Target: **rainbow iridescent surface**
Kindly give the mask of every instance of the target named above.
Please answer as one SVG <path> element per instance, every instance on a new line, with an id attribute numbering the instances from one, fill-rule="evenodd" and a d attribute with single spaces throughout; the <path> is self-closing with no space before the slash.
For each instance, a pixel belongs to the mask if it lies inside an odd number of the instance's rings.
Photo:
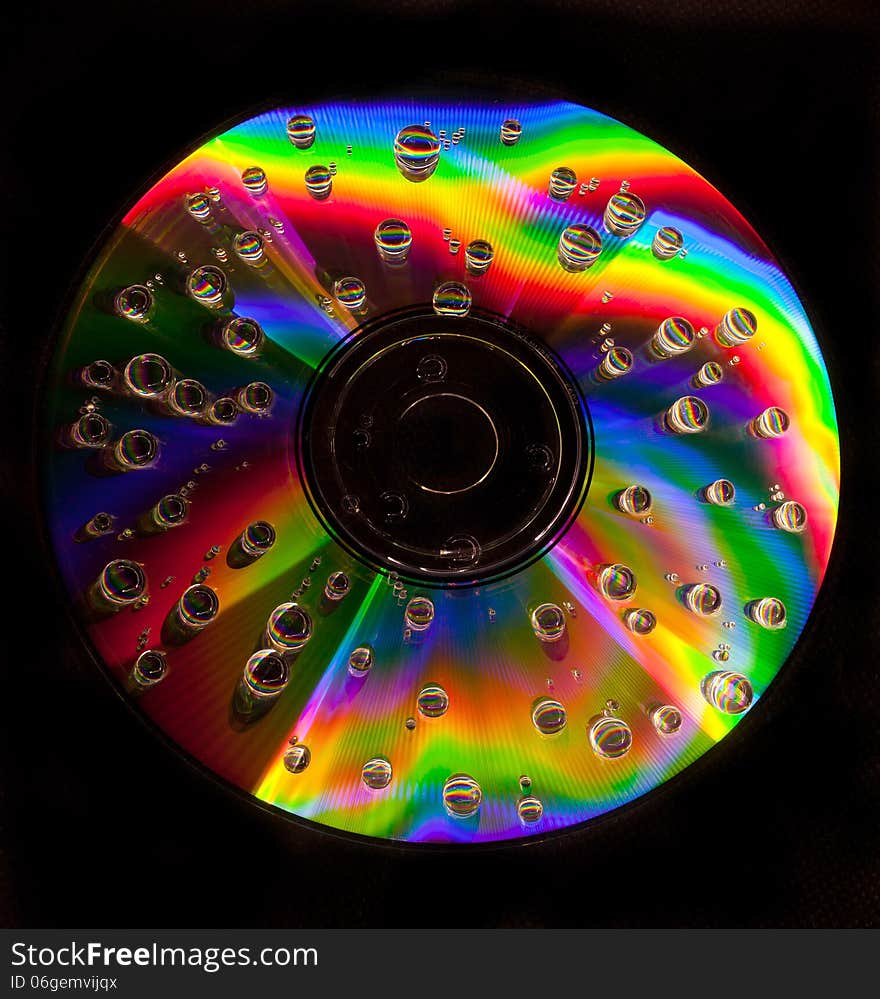
<path id="1" fill-rule="evenodd" d="M 232 784 L 283 811 L 345 832 L 412 842 L 483 842 L 537 835 L 581 823 L 647 793 L 708 751 L 759 701 L 805 626 L 829 557 L 838 507 L 839 445 L 833 400 L 819 347 L 798 298 L 761 239 L 721 194 L 672 154 L 619 122 L 577 105 L 406 101 L 279 108 L 237 125 L 195 150 L 133 205 L 103 248 L 76 298 L 57 348 L 46 409 L 54 447 L 46 474 L 47 519 L 64 582 L 97 655 L 143 713 L 189 755 Z M 293 456 L 296 419 L 308 381 L 329 350 L 367 318 L 431 300 L 446 281 L 466 286 L 473 308 L 510 318 L 552 348 L 574 374 L 593 421 L 596 460 L 589 492 L 574 524 L 543 559 L 499 582 L 462 589 L 421 587 L 372 571 L 329 538 L 306 498 Z M 390 229 L 382 258 L 375 231 L 387 219 L 406 223 Z M 282 613 L 266 636 L 268 616 L 287 601 L 306 613 Z M 418 596 L 435 604 L 426 628 L 424 607 L 406 608 Z M 291 648 L 253 658 L 272 639 Z"/>

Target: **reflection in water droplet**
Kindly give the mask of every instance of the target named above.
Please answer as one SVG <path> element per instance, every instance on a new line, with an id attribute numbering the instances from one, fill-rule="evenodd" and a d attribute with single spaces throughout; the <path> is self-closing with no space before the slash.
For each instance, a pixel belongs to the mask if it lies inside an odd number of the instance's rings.
<path id="1" fill-rule="evenodd" d="M 270 386 L 263 382 L 252 382 L 245 386 L 237 393 L 236 402 L 242 411 L 257 415 L 266 413 L 272 405 L 274 394 Z"/>
<path id="2" fill-rule="evenodd" d="M 181 596 L 177 605 L 177 618 L 179 623 L 187 629 L 194 631 L 200 630 L 212 622 L 218 614 L 220 606 L 219 599 L 215 591 L 209 586 L 202 584 L 197 584 L 187 588 Z"/>
<path id="3" fill-rule="evenodd" d="M 132 358 L 125 367 L 123 377 L 126 388 L 132 393 L 143 398 L 157 398 L 164 394 L 168 388 L 173 377 L 173 371 L 167 360 L 157 354 L 147 353 Z"/>
<path id="4" fill-rule="evenodd" d="M 747 710 L 752 703 L 754 694 L 752 686 L 749 680 L 741 674 L 729 671 L 715 671 L 704 677 L 701 683 L 701 692 L 708 703 L 726 714 L 740 714 Z"/>
<path id="5" fill-rule="evenodd" d="M 281 653 L 291 653 L 300 651 L 312 636 L 313 627 L 311 617 L 305 609 L 293 602 L 285 602 L 276 607 L 269 616 L 266 629 L 267 643 Z"/>
<path id="6" fill-rule="evenodd" d="M 626 611 L 624 615 L 624 622 L 627 628 L 633 633 L 637 635 L 644 636 L 650 634 L 655 628 L 658 620 L 652 611 L 642 608 L 634 608 Z"/>
<path id="7" fill-rule="evenodd" d="M 141 323 L 147 321 L 155 299 L 150 289 L 142 285 L 132 285 L 122 290 L 115 296 L 114 303 L 115 310 L 118 315 L 131 321 Z"/>
<path id="8" fill-rule="evenodd" d="M 267 178 L 264 170 L 257 166 L 252 166 L 245 169 L 241 175 L 242 182 L 247 191 L 255 196 L 259 196 L 265 193 L 267 189 Z"/>
<path id="9" fill-rule="evenodd" d="M 680 730 L 682 724 L 683 718 L 679 709 L 673 705 L 665 704 L 657 707 L 652 710 L 650 714 L 651 721 L 656 731 L 662 735 L 672 735 L 676 733 Z"/>
<path id="10" fill-rule="evenodd" d="M 565 633 L 566 627 L 565 617 L 561 608 L 553 603 L 542 603 L 533 610 L 530 616 L 531 624 L 536 637 L 542 642 L 549 643 L 559 641 Z"/>
<path id="11" fill-rule="evenodd" d="M 732 347 L 746 342 L 755 334 L 757 327 L 757 320 L 754 314 L 748 310 L 741 308 L 734 308 L 727 312 L 715 330 L 716 341 L 723 347 Z"/>
<path id="12" fill-rule="evenodd" d="M 709 421 L 709 408 L 702 400 L 695 396 L 685 396 L 680 398 L 670 406 L 665 415 L 665 424 L 670 431 L 677 434 L 692 434 L 701 432 L 705 430 Z"/>
<path id="13" fill-rule="evenodd" d="M 630 599 L 634 594 L 637 588 L 637 582 L 634 572 L 624 564 L 616 563 L 601 567 L 597 579 L 600 592 L 608 599 L 617 601 Z"/>
<path id="14" fill-rule="evenodd" d="M 494 258 L 494 249 L 488 241 L 481 239 L 470 241 L 465 252 L 467 269 L 471 274 L 479 275 L 487 272 Z"/>
<path id="15" fill-rule="evenodd" d="M 734 484 L 730 480 L 724 479 L 717 479 L 703 489 L 703 495 L 706 501 L 712 505 L 729 506 L 734 502 L 736 493 Z"/>
<path id="16" fill-rule="evenodd" d="M 783 436 L 789 428 L 790 420 L 786 412 L 778 407 L 769 407 L 752 420 L 750 426 L 755 435 L 764 438 L 777 438 Z"/>
<path id="17" fill-rule="evenodd" d="M 423 125 L 410 125 L 400 130 L 395 138 L 394 147 L 395 162 L 403 176 L 412 181 L 423 181 L 432 175 L 436 168 L 440 158 L 441 143 L 435 134 L 428 128 Z"/>
<path id="18" fill-rule="evenodd" d="M 522 125 L 517 119 L 506 119 L 502 124 L 500 130 L 500 139 L 503 144 L 509 146 L 515 145 L 520 139 L 522 132 Z"/>
<path id="19" fill-rule="evenodd" d="M 113 448 L 111 460 L 116 467 L 124 471 L 146 468 L 152 464 L 159 452 L 159 443 L 155 436 L 149 432 L 141 429 L 136 429 L 124 433 L 118 440 Z"/>
<path id="20" fill-rule="evenodd" d="M 125 559 L 118 559 L 110 562 L 104 567 L 98 580 L 99 595 L 109 604 L 115 607 L 129 606 L 138 600 L 146 591 L 147 581 L 142 567 L 136 562 Z"/>
<path id="21" fill-rule="evenodd" d="M 415 631 L 426 631 L 434 620 L 435 610 L 433 602 L 426 597 L 414 597 L 408 602 L 405 612 L 405 621 L 407 626 Z"/>
<path id="22" fill-rule="evenodd" d="M 311 753 L 308 746 L 298 744 L 293 746 L 284 753 L 283 762 L 286 770 L 292 774 L 298 774 L 304 771 L 309 765 L 311 761 Z"/>
<path id="23" fill-rule="evenodd" d="M 355 312 L 363 308 L 366 300 L 366 292 L 364 283 L 358 277 L 348 276 L 336 281 L 334 285 L 334 295 L 339 303 L 349 310 Z"/>
<path id="24" fill-rule="evenodd" d="M 341 600 L 348 594 L 351 586 L 350 580 L 347 574 L 341 571 L 337 571 L 330 574 L 324 588 L 324 594 L 327 599 L 334 602 Z"/>
<path id="25" fill-rule="evenodd" d="M 475 779 L 465 774 L 455 774 L 446 780 L 443 790 L 443 802 L 447 812 L 454 817 L 468 817 L 474 815 L 479 808 L 482 800 L 482 791 Z"/>
<path id="26" fill-rule="evenodd" d="M 167 658 L 164 652 L 157 650 L 146 650 L 139 655 L 135 662 L 132 672 L 132 679 L 139 688 L 146 689 L 153 686 L 162 680 L 167 672 Z"/>
<path id="27" fill-rule="evenodd" d="M 286 687 L 290 675 L 288 663 L 278 652 L 270 649 L 256 651 L 248 660 L 245 667 L 243 677 L 247 690 L 253 697 L 263 700 L 277 697 Z M 300 750 L 305 747 L 297 746 Z"/>
<path id="28" fill-rule="evenodd" d="M 692 384 L 697 388 L 710 386 L 721 381 L 723 377 L 723 368 L 716 362 L 707 362 L 701 367 L 692 380 Z"/>
<path id="29" fill-rule="evenodd" d="M 207 390 L 201 383 L 192 379 L 182 379 L 174 383 L 167 397 L 167 403 L 171 411 L 181 416 L 196 417 L 202 414 L 208 398 Z"/>
<path id="30" fill-rule="evenodd" d="M 567 716 L 565 708 L 559 701 L 549 698 L 542 698 L 535 703 L 532 710 L 532 721 L 536 729 L 543 734 L 550 735 L 559 733 L 564 729 L 567 722 Z"/>
<path id="31" fill-rule="evenodd" d="M 217 267 L 210 265 L 205 265 L 195 269 L 189 274 L 186 285 L 186 291 L 189 296 L 206 307 L 214 308 L 220 305 L 227 286 L 227 281 L 224 273 Z"/>
<path id="32" fill-rule="evenodd" d="M 374 661 L 374 657 L 372 649 L 367 646 L 359 646 L 349 654 L 348 663 L 348 671 L 350 675 L 358 678 L 362 678 L 366 676 L 372 668 Z"/>
<path id="33" fill-rule="evenodd" d="M 667 358 L 685 353 L 693 346 L 695 339 L 695 332 L 692 324 L 682 317 L 670 317 L 662 321 L 655 332 L 651 342 L 651 348 L 654 354 L 662 358 Z"/>
<path id="34" fill-rule="evenodd" d="M 559 262 L 564 269 L 571 272 L 580 272 L 585 270 L 593 264 L 601 252 L 602 244 L 601 236 L 590 226 L 579 224 L 572 224 L 565 228 L 560 237 L 557 250 L 557 255 Z"/>
<path id="35" fill-rule="evenodd" d="M 413 239 L 411 229 L 404 221 L 397 219 L 386 219 L 377 226 L 374 235 L 374 240 L 380 256 L 385 262 L 394 265 L 404 264 L 411 249 Z"/>
<path id="36" fill-rule="evenodd" d="M 600 363 L 597 370 L 600 377 L 607 379 L 617 378 L 627 373 L 633 365 L 633 356 L 629 350 L 622 347 L 612 346 Z"/>
<path id="37" fill-rule="evenodd" d="M 673 227 L 665 226 L 656 231 L 652 244 L 652 252 L 657 259 L 666 260 L 675 256 L 683 248 L 683 237 L 680 231 Z"/>
<path id="38" fill-rule="evenodd" d="M 242 550 L 249 558 L 258 558 L 265 554 L 274 544 L 276 539 L 276 531 L 271 523 L 263 521 L 257 521 L 248 525 L 240 536 L 239 541 Z"/>
<path id="39" fill-rule="evenodd" d="M 624 237 L 629 236 L 636 232 L 645 219 L 646 215 L 646 208 L 643 201 L 636 195 L 621 191 L 612 196 L 607 203 L 603 219 L 605 227 L 611 233 Z"/>
<path id="40" fill-rule="evenodd" d="M 211 217 L 211 202 L 207 195 L 203 193 L 188 194 L 185 199 L 185 207 L 187 212 L 195 219 L 200 222 L 205 222 Z"/>
<path id="41" fill-rule="evenodd" d="M 588 738 L 592 749 L 598 756 L 608 759 L 616 759 L 625 755 L 631 748 L 633 739 L 632 732 L 629 726 L 622 720 L 616 717 L 603 715 L 595 719 L 590 725 L 588 731 Z"/>
<path id="42" fill-rule="evenodd" d="M 234 317 L 224 322 L 220 330 L 219 341 L 223 347 L 242 356 L 251 356 L 257 353 L 264 343 L 265 335 L 260 325 L 253 319 L 242 317 Z"/>
<path id="43" fill-rule="evenodd" d="M 287 134 L 291 143 L 299 149 L 309 149 L 314 142 L 316 131 L 315 123 L 309 115 L 294 115 L 287 121 Z"/>
<path id="44" fill-rule="evenodd" d="M 246 231 L 236 235 L 233 240 L 233 250 L 242 261 L 250 265 L 255 265 L 264 257 L 263 239 L 257 231 Z"/>
<path id="45" fill-rule="evenodd" d="M 565 201 L 569 198 L 577 184 L 577 180 L 575 172 L 567 167 L 558 167 L 552 171 L 549 181 L 548 192 L 551 199 L 558 201 Z"/>
<path id="46" fill-rule="evenodd" d="M 312 198 L 319 201 L 323 201 L 329 198 L 332 188 L 332 175 L 328 167 L 323 165 L 314 165 L 305 172 L 304 178 L 307 191 Z"/>
<path id="47" fill-rule="evenodd" d="M 431 684 L 422 688 L 418 694 L 417 705 L 419 713 L 426 717 L 433 718 L 440 717 L 446 713 L 449 705 L 449 697 L 443 688 L 435 684 Z"/>
<path id="48" fill-rule="evenodd" d="M 777 528 L 790 533 L 800 533 L 804 531 L 808 518 L 806 509 L 801 504 L 794 501 L 785 501 L 772 511 L 772 521 Z"/>
<path id="49" fill-rule="evenodd" d="M 722 606 L 722 598 L 720 592 L 715 586 L 705 583 L 697 583 L 688 585 L 682 588 L 682 595 L 686 606 L 694 613 L 700 616 L 710 616 L 716 614 Z"/>
<path id="50" fill-rule="evenodd" d="M 538 799 L 532 796 L 528 796 L 520 799 L 517 806 L 517 811 L 520 821 L 527 825 L 531 825 L 540 821 L 543 815 L 544 808 L 542 802 Z"/>
<path id="51" fill-rule="evenodd" d="M 636 516 L 640 517 L 650 512 L 653 504 L 652 496 L 648 489 L 640 485 L 634 484 L 627 487 L 616 495 L 615 503 L 620 511 L 631 516 Z"/>
<path id="52" fill-rule="evenodd" d="M 774 597 L 764 597 L 749 603 L 747 607 L 747 615 L 756 623 L 767 630 L 777 630 L 785 627 L 787 620 L 786 609 L 782 601 Z"/>
<path id="53" fill-rule="evenodd" d="M 380 790 L 385 788 L 390 784 L 392 777 L 392 768 L 390 763 L 387 759 L 380 757 L 374 757 L 364 764 L 362 770 L 362 781 L 369 788 L 373 790 Z"/>
<path id="54" fill-rule="evenodd" d="M 468 288 L 459 282 L 450 281 L 439 285 L 433 294 L 433 309 L 439 315 L 461 317 L 466 316 L 470 310 L 472 301 L 471 294 Z"/>

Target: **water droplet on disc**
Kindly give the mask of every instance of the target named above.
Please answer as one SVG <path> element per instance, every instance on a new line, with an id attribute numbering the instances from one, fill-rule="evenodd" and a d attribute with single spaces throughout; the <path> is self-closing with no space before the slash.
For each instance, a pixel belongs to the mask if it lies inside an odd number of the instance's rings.
<path id="1" fill-rule="evenodd" d="M 566 628 L 565 616 L 562 609 L 554 603 L 542 603 L 531 612 L 530 619 L 533 630 L 537 638 L 542 642 L 549 643 L 559 641 L 564 636 Z"/>
<path id="2" fill-rule="evenodd" d="M 717 671 L 707 675 L 701 682 L 701 691 L 708 703 L 726 714 L 741 714 L 749 708 L 753 700 L 753 689 L 749 680 L 741 674 L 729 671 Z"/>
<path id="3" fill-rule="evenodd" d="M 597 577 L 600 592 L 608 599 L 618 601 L 630 599 L 634 594 L 637 588 L 637 582 L 634 572 L 627 566 L 618 563 L 602 566 Z"/>
<path id="4" fill-rule="evenodd" d="M 588 738 L 592 749 L 598 756 L 608 759 L 617 759 L 627 754 L 632 745 L 632 732 L 629 726 L 621 719 L 611 716 L 604 715 L 591 722 L 588 731 Z"/>
<path id="5" fill-rule="evenodd" d="M 465 774 L 456 774 L 448 778 L 444 785 L 443 792 L 443 802 L 447 812 L 454 817 L 468 817 L 474 815 L 479 808 L 482 800 L 482 790 L 475 779 Z"/>
<path id="6" fill-rule="evenodd" d="M 461 317 L 466 316 L 470 310 L 472 301 L 471 294 L 468 288 L 459 282 L 450 281 L 439 285 L 433 294 L 433 309 L 439 315 Z"/>
<path id="7" fill-rule="evenodd" d="M 362 781 L 369 788 L 373 790 L 380 790 L 385 788 L 390 784 L 392 777 L 392 766 L 387 759 L 380 757 L 374 757 L 364 764 L 362 770 Z"/>
<path id="8" fill-rule="evenodd" d="M 573 272 L 584 271 L 592 265 L 600 254 L 602 247 L 602 240 L 598 233 L 590 226 L 579 224 L 572 224 L 565 228 L 560 237 L 557 250 L 557 255 L 559 262 L 564 269 Z"/>
<path id="9" fill-rule="evenodd" d="M 433 718 L 440 717 L 446 713 L 449 705 L 449 698 L 445 690 L 438 685 L 433 684 L 423 687 L 418 695 L 417 706 L 419 713 L 426 717 Z"/>
<path id="10" fill-rule="evenodd" d="M 555 735 L 564 729 L 567 722 L 567 714 L 565 708 L 559 701 L 549 698 L 541 698 L 534 704 L 532 711 L 532 721 L 536 729 L 544 735 Z"/>
<path id="11" fill-rule="evenodd" d="M 705 430 L 709 421 L 709 408 L 702 400 L 695 396 L 685 396 L 680 398 L 670 406 L 665 415 L 665 422 L 668 429 L 677 434 L 692 434 L 701 432 Z"/>

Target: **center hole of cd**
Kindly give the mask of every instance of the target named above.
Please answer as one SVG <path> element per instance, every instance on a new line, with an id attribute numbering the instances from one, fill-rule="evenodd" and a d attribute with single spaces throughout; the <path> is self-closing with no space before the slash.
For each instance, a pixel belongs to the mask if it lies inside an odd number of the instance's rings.
<path id="1" fill-rule="evenodd" d="M 438 392 L 419 399 L 408 406 L 400 416 L 397 445 L 400 461 L 410 479 L 421 489 L 431 493 L 450 495 L 464 492 L 477 486 L 488 477 L 496 463 L 499 452 L 499 439 L 492 417 L 481 405 L 466 397 L 452 392 Z"/>

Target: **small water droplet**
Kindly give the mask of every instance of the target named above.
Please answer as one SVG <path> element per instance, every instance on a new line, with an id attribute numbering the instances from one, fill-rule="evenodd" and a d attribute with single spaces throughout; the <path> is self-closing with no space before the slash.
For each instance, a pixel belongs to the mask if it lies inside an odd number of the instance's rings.
<path id="1" fill-rule="evenodd" d="M 667 429 L 676 434 L 692 434 L 702 432 L 708 427 L 709 417 L 709 408 L 702 400 L 695 396 L 684 396 L 675 401 L 665 413 L 665 422 Z"/>
<path id="2" fill-rule="evenodd" d="M 746 342 L 755 334 L 757 327 L 757 319 L 751 311 L 743 308 L 733 308 L 726 313 L 716 328 L 715 335 L 717 342 L 723 347 L 732 347 Z"/>
<path id="3" fill-rule="evenodd" d="M 374 233 L 374 240 L 380 256 L 385 262 L 394 265 L 403 264 L 408 256 L 413 240 L 411 229 L 404 221 L 397 219 L 386 219 L 378 225 Z"/>
<path id="4" fill-rule="evenodd" d="M 457 255 L 460 249 L 461 245 L 461 241 L 457 239 L 451 239 L 449 245 L 449 252 L 453 255 Z"/>
<path id="5" fill-rule="evenodd" d="M 561 608 L 553 603 L 541 603 L 531 612 L 530 619 L 532 628 L 537 638 L 544 643 L 553 643 L 562 639 L 566 630 L 565 616 Z"/>
<path id="6" fill-rule="evenodd" d="M 334 284 L 334 294 L 338 302 L 348 310 L 354 312 L 361 310 L 364 306 L 366 301 L 366 291 L 364 283 L 358 277 L 349 276 L 338 279 Z"/>
<path id="7" fill-rule="evenodd" d="M 786 412 L 778 407 L 769 407 L 763 411 L 751 421 L 750 428 L 755 435 L 762 438 L 778 438 L 784 435 L 790 426 L 790 419 Z"/>
<path id="8" fill-rule="evenodd" d="M 741 674 L 729 671 L 717 671 L 708 674 L 701 682 L 701 692 L 708 703 L 726 714 L 741 714 L 749 708 L 753 700 L 754 695 L 752 686 L 749 680 Z"/>
<path id="9" fill-rule="evenodd" d="M 653 709 L 650 714 L 650 719 L 653 726 L 658 733 L 665 736 L 673 735 L 679 731 L 683 721 L 683 717 L 680 710 L 675 706 L 668 704 L 664 704 Z"/>
<path id="10" fill-rule="evenodd" d="M 590 745 L 596 755 L 606 759 L 617 759 L 628 753 L 632 745 L 633 738 L 631 729 L 623 720 L 609 715 L 602 715 L 592 721 L 588 729 L 588 737 Z"/>
<path id="11" fill-rule="evenodd" d="M 603 220 L 606 229 L 613 234 L 624 237 L 630 236 L 635 233 L 644 221 L 647 213 L 644 202 L 637 196 L 628 192 L 621 191 L 615 194 L 609 199 L 604 213 Z"/>
<path id="12" fill-rule="evenodd" d="M 567 715 L 565 707 L 557 700 L 549 698 L 540 698 L 534 704 L 532 710 L 532 722 L 536 729 L 544 735 L 554 735 L 560 732 L 565 728 L 567 721 Z"/>
<path id="13" fill-rule="evenodd" d="M 517 806 L 518 817 L 523 824 L 528 825 L 532 825 L 537 823 L 542 819 L 544 808 L 542 802 L 534 796 L 527 796 L 520 799 Z"/>
<path id="14" fill-rule="evenodd" d="M 136 284 L 123 289 L 115 296 L 114 307 L 117 315 L 133 322 L 143 323 L 147 321 L 154 304 L 154 296 L 150 289 L 143 285 Z"/>
<path id="15" fill-rule="evenodd" d="M 691 383 L 698 388 L 706 387 L 719 383 L 723 378 L 723 369 L 721 365 L 716 362 L 706 362 L 694 376 Z"/>
<path id="16" fill-rule="evenodd" d="M 597 578 L 598 587 L 602 595 L 611 600 L 618 601 L 631 599 L 637 588 L 637 581 L 634 572 L 628 566 L 618 563 L 601 566 Z"/>
<path id="17" fill-rule="evenodd" d="M 419 596 L 410 600 L 406 607 L 405 616 L 406 625 L 414 631 L 426 631 L 432 624 L 435 614 L 435 608 L 433 602 L 426 597 Z"/>
<path id="18" fill-rule="evenodd" d="M 471 294 L 468 288 L 459 282 L 450 281 L 439 285 L 433 294 L 433 309 L 439 315 L 461 317 L 466 316 L 470 310 L 472 301 Z"/>
<path id="19" fill-rule="evenodd" d="M 233 240 L 233 249 L 237 256 L 245 263 L 252 266 L 258 263 L 264 256 L 263 238 L 255 231 L 250 230 L 237 234 Z"/>
<path id="20" fill-rule="evenodd" d="M 241 175 L 241 179 L 244 186 L 249 193 L 255 196 L 261 196 L 268 190 L 267 178 L 264 170 L 257 166 L 252 166 L 245 169 Z"/>
<path id="21" fill-rule="evenodd" d="M 357 678 L 362 678 L 366 676 L 372 668 L 374 661 L 374 654 L 372 649 L 368 646 L 358 646 L 349 654 L 348 661 L 348 670 L 349 674 Z"/>
<path id="22" fill-rule="evenodd" d="M 332 175 L 328 167 L 323 165 L 314 165 L 305 172 L 304 178 L 307 191 L 312 198 L 318 201 L 323 201 L 329 198 L 332 188 Z"/>
<path id="23" fill-rule="evenodd" d="M 416 727 L 416 722 L 415 718 L 410 717 L 406 719 L 405 724 L 406 729 L 410 731 L 414 730 Z"/>
<path id="24" fill-rule="evenodd" d="M 626 487 L 615 496 L 615 504 L 620 511 L 630 516 L 641 517 L 651 511 L 653 502 L 652 495 L 646 487 L 634 484 Z"/>
<path id="25" fill-rule="evenodd" d="M 476 239 L 469 243 L 465 252 L 467 269 L 471 274 L 479 275 L 487 272 L 494 258 L 494 250 L 492 244 L 483 239 Z"/>
<path id="26" fill-rule="evenodd" d="M 631 632 L 637 635 L 644 636 L 650 634 L 655 628 L 658 620 L 652 611 L 642 608 L 633 608 L 626 611 L 623 618 L 626 626 Z"/>
<path id="27" fill-rule="evenodd" d="M 455 817 L 468 817 L 474 815 L 479 808 L 482 800 L 482 790 L 475 779 L 466 774 L 456 774 L 449 777 L 443 786 L 443 802 L 448 815 Z"/>
<path id="28" fill-rule="evenodd" d="M 607 352 L 597 368 L 598 375 L 604 379 L 613 379 L 623 376 L 633 367 L 633 354 L 626 348 L 613 346 L 613 340 L 607 338 L 603 343 L 601 349 Z"/>
<path id="29" fill-rule="evenodd" d="M 787 622 L 787 616 L 786 609 L 782 601 L 774 597 L 765 597 L 750 602 L 745 610 L 749 618 L 762 627 L 769 630 L 778 630 L 784 628 Z"/>
<path id="30" fill-rule="evenodd" d="M 731 505 L 735 500 L 736 492 L 734 484 L 729 480 L 721 478 L 714 481 L 705 487 L 703 491 L 703 496 L 706 501 L 712 505 L 725 506 Z"/>
<path id="31" fill-rule="evenodd" d="M 312 619 L 306 610 L 294 602 L 286 602 L 277 606 L 269 616 L 266 628 L 267 643 L 280 652 L 286 654 L 297 652 L 303 648 L 312 636 L 313 628 Z"/>
<path id="32" fill-rule="evenodd" d="M 806 509 L 799 503 L 790 500 L 784 502 L 778 507 L 773 510 L 771 515 L 773 523 L 777 528 L 790 533 L 800 533 L 804 531 L 807 523 L 808 517 Z"/>
<path id="33" fill-rule="evenodd" d="M 195 219 L 200 222 L 206 222 L 211 216 L 211 202 L 207 195 L 203 193 L 197 193 L 193 194 L 188 194 L 185 199 L 185 207 L 187 212 Z"/>
<path id="34" fill-rule="evenodd" d="M 429 718 L 438 718 L 445 714 L 449 706 L 449 696 L 441 686 L 434 684 L 429 684 L 421 689 L 417 698 L 417 708 L 420 714 Z"/>
<path id="35" fill-rule="evenodd" d="M 283 762 L 286 770 L 292 774 L 298 774 L 303 772 L 309 765 L 311 761 L 311 752 L 307 746 L 300 744 L 295 744 L 284 753 Z"/>
<path id="36" fill-rule="evenodd" d="M 502 124 L 500 130 L 500 139 L 502 143 L 507 146 L 511 146 L 516 144 L 520 140 L 522 132 L 522 125 L 517 119 L 506 119 Z"/>
<path id="37" fill-rule="evenodd" d="M 132 672 L 132 679 L 137 686 L 142 689 L 147 689 L 157 684 L 166 676 L 168 668 L 166 654 L 159 650 L 148 650 L 141 653 L 136 659 Z"/>
<path id="38" fill-rule="evenodd" d="M 351 586 L 350 580 L 347 574 L 341 571 L 337 571 L 330 574 L 324 588 L 324 594 L 327 599 L 334 602 L 341 600 L 348 594 Z"/>
<path id="39" fill-rule="evenodd" d="M 360 509 L 360 501 L 358 497 L 353 494 L 346 494 L 341 498 L 340 503 L 342 510 L 349 515 L 353 515 L 358 513 Z"/>
<path id="40" fill-rule="evenodd" d="M 687 608 L 699 616 L 712 616 L 720 610 L 722 605 L 722 598 L 719 590 L 713 585 L 706 583 L 695 583 L 683 587 L 682 597 Z"/>
<path id="41" fill-rule="evenodd" d="M 244 682 L 248 691 L 253 697 L 263 700 L 274 699 L 282 693 L 288 683 L 290 674 L 288 662 L 276 651 L 265 649 L 255 653 L 248 659 L 244 672 Z"/>

